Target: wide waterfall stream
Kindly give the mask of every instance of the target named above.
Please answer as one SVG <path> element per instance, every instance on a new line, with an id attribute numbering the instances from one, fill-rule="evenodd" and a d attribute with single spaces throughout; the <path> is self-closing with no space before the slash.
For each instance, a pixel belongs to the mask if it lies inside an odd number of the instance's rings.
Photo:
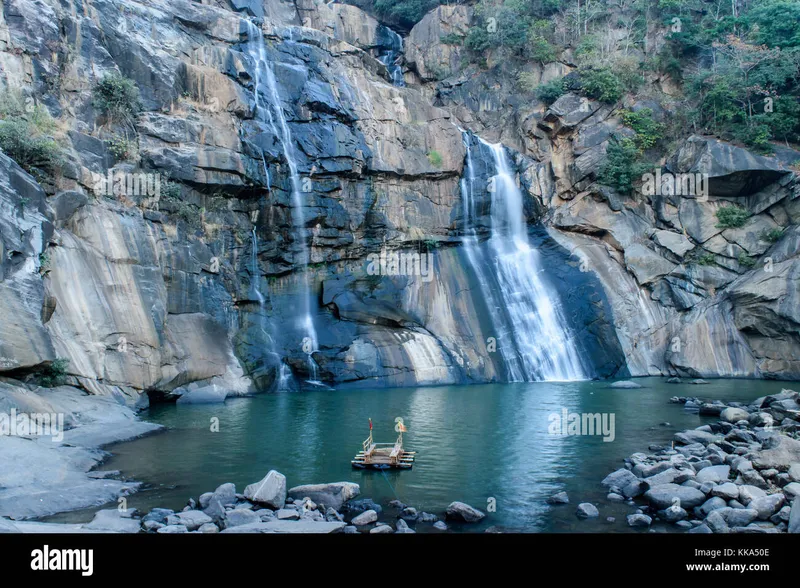
<path id="1" fill-rule="evenodd" d="M 522 193 L 516 182 L 505 148 L 500 144 L 493 145 L 479 139 L 475 148 L 470 134 L 465 133 L 464 140 L 467 149 L 466 168 L 461 187 L 464 210 L 464 243 L 468 258 L 478 278 L 482 294 L 490 311 L 492 322 L 497 333 L 509 381 L 574 381 L 588 378 L 563 313 L 556 290 L 548 281 L 540 255 L 528 242 Z M 490 236 L 486 244 L 478 241 L 476 225 L 476 206 L 479 193 L 476 187 L 475 158 L 481 158 L 485 168 L 493 172 L 484 191 L 491 196 L 490 222 Z"/>

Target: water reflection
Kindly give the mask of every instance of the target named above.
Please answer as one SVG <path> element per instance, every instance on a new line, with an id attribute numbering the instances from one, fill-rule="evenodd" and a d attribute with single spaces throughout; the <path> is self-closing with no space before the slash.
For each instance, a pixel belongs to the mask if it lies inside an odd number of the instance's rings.
<path id="1" fill-rule="evenodd" d="M 118 469 L 132 478 L 151 483 L 153 487 L 130 497 L 128 505 L 145 510 L 155 506 L 181 507 L 189 496 L 197 496 L 225 482 L 235 482 L 239 491 L 274 468 L 287 475 L 289 485 L 352 480 L 361 485 L 363 495 L 384 504 L 395 498 L 424 511 L 441 514 L 452 500 L 461 500 L 486 511 L 490 497 L 496 500 L 496 510 L 475 531 L 493 525 L 524 531 L 628 531 L 623 518 L 633 510 L 626 505 L 608 504 L 599 480 L 622 464 L 622 459 L 655 443 L 668 443 L 676 430 L 698 426 L 708 421 L 667 401 L 674 394 L 748 401 L 762 395 L 779 392 L 787 383 L 751 381 L 715 381 L 707 386 L 677 386 L 652 378 L 639 380 L 645 388 L 629 390 L 610 388 L 608 382 L 541 383 L 382 390 L 314 391 L 286 393 L 230 400 L 223 405 L 154 406 L 144 417 L 170 427 L 166 433 L 114 446 L 114 455 L 102 469 Z M 373 418 L 375 441 L 394 442 L 394 417 L 402 416 L 410 432 L 404 436 L 408 449 L 419 451 L 412 471 L 380 472 L 352 470 L 350 462 L 368 434 L 368 418 Z M 601 436 L 555 436 L 548 433 L 550 413 L 559 413 L 564 408 L 577 413 L 615 413 L 615 442 L 604 443 Z M 573 516 L 576 504 L 586 501 L 600 505 L 601 520 L 580 522 Z M 573 502 L 566 507 L 548 507 L 546 497 L 565 489 Z M 212 418 L 219 418 L 219 432 L 211 432 Z M 605 522 L 606 515 L 618 518 L 612 526 Z"/>

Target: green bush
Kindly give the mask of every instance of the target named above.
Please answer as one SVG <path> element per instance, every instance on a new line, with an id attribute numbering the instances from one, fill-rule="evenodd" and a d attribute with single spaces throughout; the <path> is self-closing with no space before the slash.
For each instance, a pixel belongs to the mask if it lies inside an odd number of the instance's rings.
<path id="1" fill-rule="evenodd" d="M 636 112 L 626 111 L 621 114 L 622 123 L 634 130 L 636 134 L 634 141 L 639 149 L 646 150 L 655 146 L 663 137 L 665 126 L 652 119 L 653 111 L 648 108 L 644 108 Z"/>
<path id="2" fill-rule="evenodd" d="M 69 365 L 69 360 L 64 358 L 59 358 L 52 361 L 44 370 L 39 377 L 39 385 L 43 387 L 51 388 L 63 385 L 64 381 L 65 381 L 66 371 Z"/>
<path id="3" fill-rule="evenodd" d="M 462 45 L 464 41 L 464 37 L 455 33 L 451 33 L 440 37 L 440 42 L 444 44 L 451 45 Z"/>
<path id="4" fill-rule="evenodd" d="M 696 257 L 696 260 L 699 265 L 707 266 L 715 264 L 716 260 L 716 256 L 712 253 L 708 252 L 704 252 Z"/>
<path id="5" fill-rule="evenodd" d="M 443 165 L 443 159 L 440 153 L 435 150 L 433 150 L 428 153 L 428 159 L 432 166 L 439 168 Z"/>
<path id="6" fill-rule="evenodd" d="M 27 121 L 23 119 L 0 121 L 0 149 L 27 171 L 31 173 L 38 169 L 51 171 L 60 162 L 60 148 L 54 139 L 39 135 L 34 127 Z"/>
<path id="7" fill-rule="evenodd" d="M 584 68 L 579 71 L 581 90 L 589 97 L 607 103 L 613 103 L 617 101 L 622 97 L 624 90 L 622 83 L 616 75 L 610 70 L 603 68 Z"/>
<path id="8" fill-rule="evenodd" d="M 740 228 L 746 223 L 750 216 L 750 212 L 739 206 L 731 205 L 733 206 L 724 206 L 716 211 L 716 217 L 718 221 L 715 227 L 724 229 L 731 228 Z"/>
<path id="9" fill-rule="evenodd" d="M 107 142 L 110 151 L 118 161 L 123 161 L 131 159 L 134 157 L 136 150 L 136 144 L 132 141 L 124 137 L 117 135 L 113 135 Z"/>
<path id="10" fill-rule="evenodd" d="M 767 230 L 763 231 L 761 235 L 761 239 L 768 242 L 773 243 L 778 241 L 783 236 L 784 230 L 780 228 L 773 228 L 775 229 Z"/>
<path id="11" fill-rule="evenodd" d="M 562 79 L 557 79 L 544 84 L 540 85 L 536 91 L 537 98 L 542 102 L 549 105 L 556 101 L 561 96 L 565 93 L 564 83 Z"/>
<path id="12" fill-rule="evenodd" d="M 56 129 L 56 125 L 46 108 L 33 102 L 32 98 L 27 98 L 18 92 L 5 92 L 0 95 L 0 149 L 27 171 L 35 175 L 38 170 L 50 172 L 61 162 L 61 148 L 52 136 Z"/>
<path id="13" fill-rule="evenodd" d="M 626 195 L 632 191 L 634 183 L 644 174 L 648 167 L 641 159 L 641 153 L 632 139 L 622 138 L 610 142 L 607 151 L 607 161 L 598 174 L 598 181 L 613 188 Z"/>
<path id="14" fill-rule="evenodd" d="M 142 110 L 142 105 L 138 89 L 133 81 L 119 74 L 108 74 L 96 85 L 93 91 L 93 105 L 113 122 L 122 122 L 131 123 Z"/>
<path id="15" fill-rule="evenodd" d="M 738 263 L 742 266 L 748 268 L 752 268 L 756 266 L 757 261 L 753 258 L 749 256 L 744 252 L 741 252 L 737 258 Z"/>

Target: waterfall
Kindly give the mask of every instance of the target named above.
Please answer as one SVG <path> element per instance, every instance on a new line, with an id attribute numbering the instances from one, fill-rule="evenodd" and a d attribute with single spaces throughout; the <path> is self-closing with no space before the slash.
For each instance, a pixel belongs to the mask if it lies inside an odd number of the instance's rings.
<path id="1" fill-rule="evenodd" d="M 393 85 L 403 87 L 405 84 L 402 67 L 399 63 L 403 55 L 404 49 L 403 39 L 400 35 L 391 29 L 385 26 L 381 26 L 378 30 L 380 51 L 378 58 L 388 69 Z"/>
<path id="2" fill-rule="evenodd" d="M 258 249 L 258 239 L 255 224 L 252 231 L 251 262 L 251 277 L 253 290 L 261 310 L 263 311 L 265 299 L 260 289 L 259 280 L 260 282 L 260 274 L 257 255 Z"/>
<path id="3" fill-rule="evenodd" d="M 311 354 L 318 349 L 318 339 L 311 312 L 311 295 L 307 270 L 310 259 L 310 252 L 305 236 L 305 222 L 301 184 L 295 155 L 293 138 L 284 112 L 275 77 L 267 54 L 265 41 L 261 29 L 249 20 L 247 22 L 248 41 L 245 48 L 255 64 L 254 88 L 256 116 L 263 122 L 269 125 L 275 136 L 279 137 L 285 161 L 289 169 L 291 184 L 292 206 L 292 218 L 296 241 L 300 244 L 302 270 L 302 303 L 297 321 L 298 327 L 304 338 L 302 344 L 303 350 L 307 353 L 312 382 L 317 380 L 317 366 Z M 268 99 L 266 103 L 262 98 L 262 91 Z"/>
<path id="4" fill-rule="evenodd" d="M 464 176 L 461 183 L 464 220 L 464 246 L 470 264 L 474 270 L 484 297 L 508 373 L 510 381 L 569 381 L 586 379 L 576 346 L 571 336 L 556 292 L 547 282 L 540 254 L 529 242 L 522 193 L 516 182 L 506 151 L 502 144 L 491 145 L 480 138 L 475 155 L 470 135 L 464 132 L 464 141 L 467 151 Z M 495 172 L 488 188 L 491 197 L 490 236 L 485 244 L 479 244 L 476 223 L 476 188 L 475 159 L 476 155 Z"/>

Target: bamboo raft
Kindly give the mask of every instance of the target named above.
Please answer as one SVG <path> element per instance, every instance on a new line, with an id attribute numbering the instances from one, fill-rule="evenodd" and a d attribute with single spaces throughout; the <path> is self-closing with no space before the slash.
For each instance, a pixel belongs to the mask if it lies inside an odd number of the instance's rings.
<path id="1" fill-rule="evenodd" d="M 351 462 L 353 469 L 375 469 L 379 470 L 390 469 L 411 469 L 415 460 L 416 452 L 405 450 L 403 446 L 403 433 L 407 431 L 401 418 L 397 417 L 395 431 L 399 433 L 397 440 L 393 443 L 374 443 L 371 418 L 369 422 L 370 430 L 368 438 L 362 444 L 362 448 Z"/>

